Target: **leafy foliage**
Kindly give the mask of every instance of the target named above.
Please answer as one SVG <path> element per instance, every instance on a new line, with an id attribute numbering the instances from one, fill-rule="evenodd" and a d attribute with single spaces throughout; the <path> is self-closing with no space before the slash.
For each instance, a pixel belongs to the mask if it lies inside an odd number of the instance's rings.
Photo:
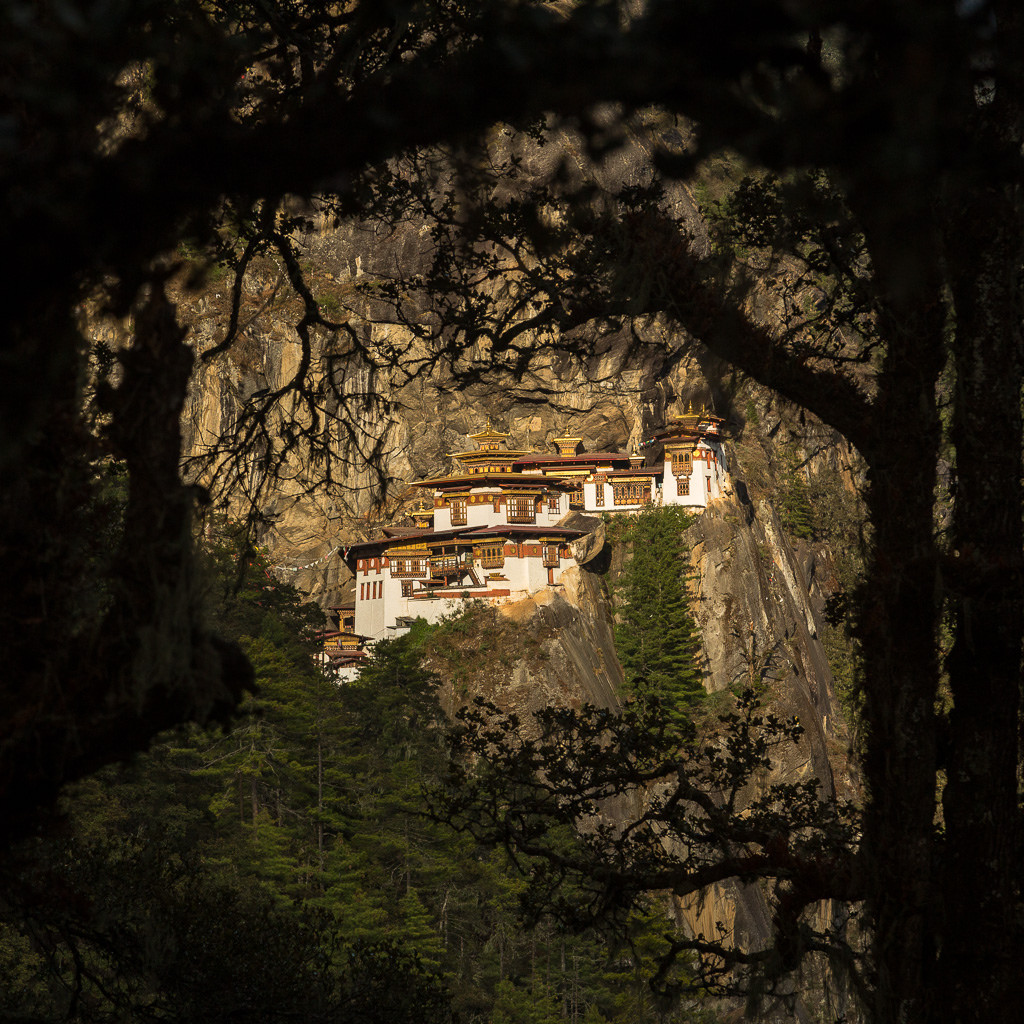
<path id="1" fill-rule="evenodd" d="M 669 1021 L 681 1019 L 656 1007 L 645 982 L 655 971 L 650 950 L 612 953 L 595 935 L 567 935 L 548 926 L 524 932 L 519 904 L 525 885 L 505 858 L 425 816 L 424 792 L 445 774 L 448 723 L 436 700 L 437 678 L 421 664 L 423 647 L 438 640 L 422 621 L 402 639 L 381 642 L 357 681 L 341 687 L 319 674 L 309 647 L 322 616 L 269 574 L 265 558 L 230 531 L 205 553 L 211 616 L 251 657 L 260 687 L 230 728 L 220 733 L 194 727 L 169 734 L 123 770 L 109 769 L 78 784 L 63 803 L 65 817 L 0 863 L 0 1005 L 9 1019 L 98 1022 L 128 1019 L 167 1021 L 285 1020 L 378 1022 L 515 1021 Z"/>
<path id="2" fill-rule="evenodd" d="M 647 909 L 655 897 L 685 898 L 731 880 L 747 885 L 759 880 L 771 886 L 774 912 L 772 942 L 762 949 L 738 948 L 724 936 L 665 934 L 656 985 L 668 993 L 695 988 L 723 993 L 757 988 L 769 993 L 813 951 L 830 953 L 849 966 L 854 954 L 841 937 L 814 931 L 808 913 L 824 900 L 855 901 L 860 895 L 855 871 L 858 823 L 852 807 L 823 800 L 816 781 L 765 783 L 774 747 L 799 736 L 800 726 L 762 711 L 749 691 L 720 720 L 720 733 L 701 735 L 690 722 L 680 743 L 680 725 L 669 717 L 628 706 L 621 714 L 595 708 L 544 710 L 527 723 L 481 700 L 459 713 L 448 777 L 433 796 L 435 814 L 481 842 L 505 848 L 528 883 L 521 899 L 532 921 L 549 917 L 572 931 L 600 925 L 628 938 L 635 913 Z M 746 979 L 737 985 L 736 967 L 744 968 Z"/>

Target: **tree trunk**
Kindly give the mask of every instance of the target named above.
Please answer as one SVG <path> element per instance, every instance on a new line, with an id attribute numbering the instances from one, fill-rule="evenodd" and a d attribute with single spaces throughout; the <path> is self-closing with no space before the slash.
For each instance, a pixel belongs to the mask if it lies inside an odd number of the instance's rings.
<path id="1" fill-rule="evenodd" d="M 876 1024 L 924 1024 L 929 1018 L 935 960 L 934 821 L 936 802 L 936 728 L 934 711 L 938 676 L 936 642 L 941 600 L 938 583 L 938 557 L 934 539 L 934 498 L 941 433 L 935 386 L 943 364 L 943 310 L 939 277 L 928 252 L 910 251 L 893 239 L 894 225 L 871 201 L 862 214 L 884 300 L 878 323 L 888 345 L 871 411 L 872 437 L 862 453 L 869 464 L 868 511 L 875 528 L 858 623 L 864 654 L 865 783 L 867 788 L 862 855 L 873 934 L 874 1001 L 868 1012 Z"/>
<path id="2" fill-rule="evenodd" d="M 956 379 L 953 426 L 958 471 L 949 587 L 955 640 L 947 664 L 953 704 L 949 722 L 950 741 L 943 804 L 945 833 L 944 900 L 939 977 L 946 1020 L 994 1023 L 1024 1021 L 1024 994 L 1020 982 L 1017 948 L 1018 848 L 1017 767 L 1024 595 L 1021 472 L 1022 435 L 1021 386 L 1024 379 L 1019 278 L 1023 248 L 1015 186 L 981 192 L 952 218 L 947 233 L 947 252 L 951 265 L 957 328 L 954 343 Z"/>

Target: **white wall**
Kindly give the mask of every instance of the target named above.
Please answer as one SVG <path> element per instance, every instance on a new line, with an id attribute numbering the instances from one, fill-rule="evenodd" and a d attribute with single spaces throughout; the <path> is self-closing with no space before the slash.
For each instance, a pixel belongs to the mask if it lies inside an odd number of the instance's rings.
<path id="1" fill-rule="evenodd" d="M 479 599 L 487 590 L 508 590 L 508 597 L 484 599 L 492 603 L 519 599 L 549 586 L 549 568 L 543 565 L 543 553 L 534 556 L 505 555 L 504 564 L 500 569 L 483 569 L 478 564 L 475 568 L 483 584 L 477 588 L 468 581 L 435 598 L 402 597 L 402 584 L 410 579 L 392 578 L 390 566 L 379 571 L 375 568 L 356 570 L 355 631 L 375 641 L 385 636 L 400 635 L 407 630 L 396 626 L 397 619 L 405 616 L 425 618 L 431 624 L 458 611 L 467 600 Z M 559 565 L 551 567 L 553 580 L 574 561 L 571 555 L 559 557 Z M 375 598 L 366 596 L 373 593 L 372 583 L 377 583 L 383 595 Z M 501 574 L 505 579 L 488 581 L 486 577 L 491 573 Z M 522 542 L 543 549 L 543 545 L 531 538 Z M 426 577 L 410 581 L 418 588 Z"/>
<path id="2" fill-rule="evenodd" d="M 493 491 L 486 489 L 478 489 L 470 492 L 467 499 L 465 528 L 483 527 L 507 524 L 507 506 L 503 502 L 496 513 L 493 506 Z M 536 515 L 536 524 L 541 525 L 554 525 L 568 510 L 568 496 L 561 492 L 558 496 L 558 509 L 555 513 L 548 510 L 548 500 L 544 498 Z M 451 510 L 449 506 L 435 508 L 433 530 L 440 531 L 452 529 Z M 474 496 L 479 499 L 475 502 L 468 499 Z M 480 496 L 486 497 L 485 501 L 479 501 Z M 455 528 L 464 528 L 461 524 Z"/>
<path id="3" fill-rule="evenodd" d="M 677 459 L 666 460 L 663 490 L 663 503 L 688 507 L 704 507 L 723 493 L 727 480 L 724 451 L 720 443 L 700 441 L 696 450 L 701 453 L 701 457 L 694 457 L 689 474 L 690 487 L 687 495 L 677 495 L 677 470 L 683 470 L 683 463 Z"/>
<path id="4" fill-rule="evenodd" d="M 355 633 L 377 639 L 384 634 L 386 618 L 390 613 L 389 602 L 390 569 L 379 567 L 383 556 L 376 556 L 378 568 L 367 568 L 371 560 L 364 558 L 364 568 L 356 570 L 355 585 Z M 379 596 L 373 598 L 374 588 Z"/>
<path id="5" fill-rule="evenodd" d="M 613 488 L 610 480 L 600 484 L 595 480 L 584 483 L 584 512 L 591 514 L 631 512 L 641 510 L 651 504 L 658 504 L 658 489 L 657 478 L 653 477 L 651 487 L 651 502 L 642 502 L 615 505 Z M 598 504 L 599 488 L 603 489 L 604 503 Z"/>

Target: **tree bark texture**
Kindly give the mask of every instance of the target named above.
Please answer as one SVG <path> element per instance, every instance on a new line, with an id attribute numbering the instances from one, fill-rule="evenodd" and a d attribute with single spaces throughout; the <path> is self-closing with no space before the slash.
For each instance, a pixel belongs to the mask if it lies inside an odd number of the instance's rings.
<path id="1" fill-rule="evenodd" d="M 955 371 L 952 430 L 957 460 L 952 546 L 948 575 L 949 613 L 955 639 L 946 664 L 952 701 L 943 807 L 944 837 L 944 901 L 939 972 L 948 1020 L 1016 1023 L 1024 1018 L 1024 991 L 1020 985 L 1018 904 L 1020 876 L 1017 774 L 1024 594 L 1021 471 L 1022 450 L 1021 386 L 1024 381 L 1020 279 L 1024 242 L 1019 221 L 1020 185 L 979 190 L 950 220 L 946 235 L 957 324 L 953 342 Z"/>

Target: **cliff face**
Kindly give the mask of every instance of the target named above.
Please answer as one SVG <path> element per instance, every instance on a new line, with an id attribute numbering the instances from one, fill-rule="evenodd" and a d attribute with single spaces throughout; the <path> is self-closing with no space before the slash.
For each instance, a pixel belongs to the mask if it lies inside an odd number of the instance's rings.
<path id="1" fill-rule="evenodd" d="M 821 780 L 826 795 L 853 796 L 847 761 L 848 731 L 836 697 L 831 669 L 819 636 L 822 630 L 824 605 L 831 592 L 822 588 L 822 568 L 828 566 L 827 555 L 808 543 L 791 543 L 771 505 L 764 500 L 752 503 L 743 487 L 711 505 L 688 531 L 692 563 L 696 572 L 695 613 L 702 632 L 708 687 L 712 692 L 741 684 L 767 689 L 777 709 L 786 717 L 797 717 L 806 731 L 799 747 L 787 753 L 785 773 L 789 782 L 809 775 Z"/>
<path id="2" fill-rule="evenodd" d="M 857 780 L 851 768 L 848 731 L 837 700 L 828 661 L 819 638 L 831 564 L 829 553 L 811 543 L 791 543 L 770 503 L 750 500 L 742 484 L 713 504 L 687 531 L 693 569 L 693 608 L 702 634 L 709 717 L 729 706 L 723 690 L 751 685 L 760 693 L 764 709 L 787 719 L 797 717 L 805 730 L 799 740 L 774 751 L 772 771 L 759 784 L 818 782 L 821 800 L 857 799 Z M 445 638 L 431 663 L 445 681 L 443 691 L 451 710 L 478 694 L 517 714 L 529 729 L 529 713 L 551 704 L 615 706 L 623 679 L 613 642 L 613 614 L 608 594 L 621 557 L 606 541 L 601 521 L 590 521 L 595 531 L 575 545 L 580 565 L 563 572 L 555 588 L 498 609 L 478 609 L 456 635 Z M 763 889 L 726 882 L 673 906 L 678 925 L 691 934 L 726 935 L 746 949 L 764 949 L 772 938 L 772 911 Z M 805 1021 L 823 1013 L 852 1014 L 841 982 L 824 963 L 812 961 L 805 967 L 795 1003 L 762 1007 L 767 1019 Z M 825 902 L 818 907 L 813 924 L 821 930 L 845 927 L 838 910 Z M 619 802 L 604 813 L 634 818 L 643 808 Z"/>
<path id="3" fill-rule="evenodd" d="M 558 434 L 579 434 L 593 450 L 624 450 L 648 435 L 687 402 L 721 406 L 723 395 L 701 373 L 699 350 L 650 317 L 621 326 L 598 318 L 573 332 L 574 355 L 562 347 L 563 337 L 549 328 L 524 329 L 532 308 L 552 298 L 550 281 L 529 292 L 537 257 L 492 247 L 485 282 L 449 299 L 414 282 L 439 270 L 457 279 L 445 255 L 444 225 L 416 199 L 415 173 L 403 165 L 391 169 L 413 184 L 407 210 L 387 209 L 362 222 L 336 219 L 329 207 L 295 204 L 292 239 L 309 293 L 299 295 L 280 256 L 263 254 L 250 263 L 239 290 L 236 341 L 212 358 L 231 318 L 232 281 L 215 269 L 196 292 L 179 285 L 179 306 L 199 360 L 184 422 L 186 455 L 209 453 L 241 430 L 248 439 L 247 452 L 226 471 L 228 506 L 238 515 L 247 499 L 256 503 L 261 537 L 275 562 L 289 569 L 317 562 L 313 568 L 292 574 L 296 585 L 328 603 L 339 597 L 347 578 L 339 559 L 320 560 L 339 545 L 364 537 L 389 519 L 411 482 L 449 470 L 447 453 L 465 448 L 468 436 L 488 421 L 511 434 L 515 446 L 543 448 Z M 678 126 L 653 125 L 595 166 L 587 164 L 580 141 L 565 131 L 539 139 L 499 129 L 489 141 L 492 166 L 516 169 L 479 199 L 500 206 L 535 186 L 583 176 L 609 192 L 650 183 L 649 132 L 658 131 L 675 146 L 685 144 Z M 463 300 L 487 308 L 494 324 L 515 336 L 513 348 L 496 354 L 485 330 L 468 346 L 445 347 Z M 671 186 L 663 202 L 699 251 L 707 247 L 707 231 L 686 187 Z M 432 196 L 464 187 L 456 169 L 433 168 Z M 304 327 L 311 302 L 326 323 Z M 293 392 L 264 409 L 266 402 L 291 384 Z"/>
<path id="4" fill-rule="evenodd" d="M 766 706 L 785 718 L 797 718 L 805 731 L 798 741 L 777 749 L 768 783 L 796 783 L 816 779 L 821 800 L 859 800 L 859 785 L 852 758 L 850 736 L 820 636 L 824 628 L 823 613 L 833 575 L 830 553 L 805 542 L 790 542 L 771 503 L 750 500 L 741 480 L 734 493 L 714 503 L 687 532 L 696 576 L 695 613 L 701 627 L 709 690 L 717 690 L 737 684 L 754 686 L 763 692 Z M 745 949 L 764 948 L 771 938 L 772 916 L 763 890 L 731 883 L 714 887 L 699 898 L 681 902 L 677 910 L 680 925 L 695 934 L 715 935 L 721 926 Z M 856 1018 L 843 982 L 824 961 L 810 960 L 795 991 L 801 996 L 789 1008 L 778 1004 L 762 1007 L 772 1019 L 807 1021 L 827 1016 Z M 823 902 L 811 922 L 820 931 L 842 929 L 845 911 Z"/>
<path id="5" fill-rule="evenodd" d="M 819 780 L 824 798 L 856 796 L 847 750 L 849 743 L 822 640 L 824 603 L 836 587 L 834 564 L 822 546 L 790 539 L 770 499 L 779 489 L 778 456 L 794 433 L 764 397 L 745 391 L 746 414 L 740 413 L 738 392 L 701 361 L 698 348 L 672 338 L 667 346 L 638 345 L 631 330 L 593 331 L 585 357 L 569 356 L 532 338 L 533 356 L 524 369 L 489 363 L 486 347 L 466 356 L 474 372 L 468 375 L 427 356 L 411 323 L 374 295 L 373 282 L 387 280 L 396 265 L 409 275 L 429 267 L 422 223 L 406 222 L 385 233 L 362 227 L 336 228 L 316 217 L 303 243 L 310 292 L 336 328 L 295 333 L 303 308 L 280 266 L 268 258 L 254 263 L 242 283 L 239 341 L 210 362 L 200 359 L 185 419 L 186 453 L 203 455 L 236 429 L 240 411 L 305 373 L 313 393 L 271 410 L 256 425 L 254 445 L 227 477 L 229 509 L 252 497 L 259 511 L 260 538 L 283 577 L 326 605 L 351 595 L 350 579 L 338 549 L 392 521 L 412 482 L 450 470 L 447 453 L 467 448 L 469 435 L 487 422 L 511 434 L 514 447 L 545 448 L 558 434 L 582 435 L 589 450 L 627 450 L 693 401 L 727 415 L 734 435 L 759 413 L 764 421 L 756 445 L 744 431 L 743 448 L 731 446 L 733 491 L 710 506 L 688 531 L 694 575 L 694 611 L 702 633 L 707 687 L 712 693 L 743 685 L 759 687 L 772 711 L 799 719 L 805 730 L 799 742 L 780 752 L 773 771 L 777 781 Z M 623 675 L 615 654 L 607 575 L 615 568 L 599 522 L 594 532 L 576 545 L 579 566 L 566 571 L 551 591 L 470 617 L 451 653 L 437 659 L 449 708 L 479 693 L 520 714 L 554 703 L 615 706 Z M 712 935 L 720 923 L 755 948 L 769 938 L 770 914 L 759 890 L 724 886 L 676 910 L 684 927 Z M 213 282 L 181 303 L 198 354 L 214 350 L 230 313 L 229 282 Z M 851 458 L 820 438 L 800 451 L 811 467 L 827 465 L 851 482 Z M 551 174 L 554 154 L 573 150 L 568 137 L 555 147 L 525 151 L 525 170 L 538 179 Z M 280 443 L 296 426 L 321 432 L 323 451 Z M 675 199 L 701 245 L 707 236 L 683 189 Z M 621 183 L 636 172 L 637 161 L 627 153 L 607 173 Z M 367 353 L 402 353 L 382 370 Z M 661 327 L 655 320 L 643 325 L 647 340 L 656 340 Z"/>

